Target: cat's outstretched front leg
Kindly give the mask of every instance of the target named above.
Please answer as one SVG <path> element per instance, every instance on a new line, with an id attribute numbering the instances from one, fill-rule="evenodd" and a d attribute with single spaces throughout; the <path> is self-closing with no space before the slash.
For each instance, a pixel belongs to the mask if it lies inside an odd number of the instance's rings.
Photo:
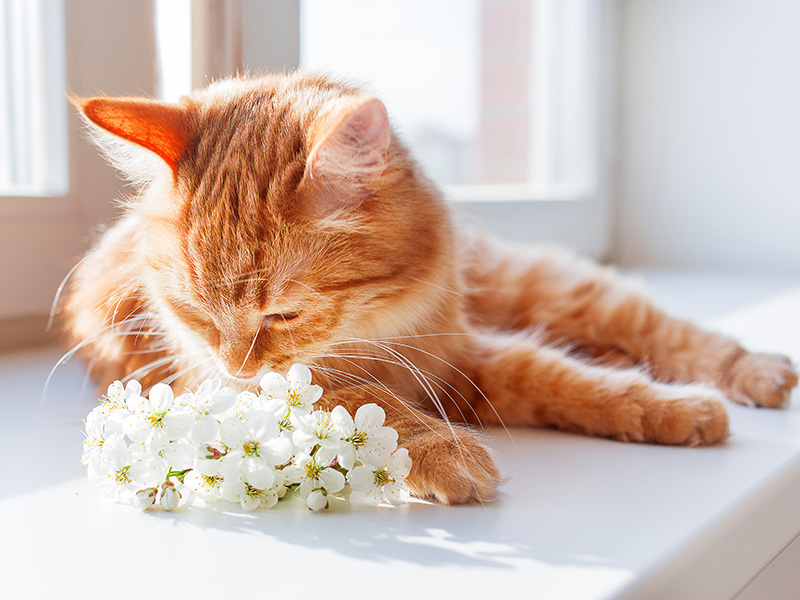
<path id="1" fill-rule="evenodd" d="M 575 256 L 561 248 L 544 246 L 513 251 L 502 245 L 485 240 L 472 243 L 465 273 L 473 291 L 468 296 L 471 314 L 493 316 L 487 325 L 503 330 L 539 330 L 551 340 L 558 339 L 591 350 L 621 352 L 643 366 L 659 380 L 685 383 L 698 382 L 714 386 L 723 391 L 729 399 L 742 404 L 777 408 L 787 405 L 792 389 L 799 383 L 797 374 L 789 358 L 775 354 L 751 353 L 731 338 L 702 329 L 690 322 L 670 316 L 655 306 L 638 286 L 616 275 L 612 270 Z"/>
<path id="2" fill-rule="evenodd" d="M 474 400 L 470 409 L 482 423 L 502 422 L 507 425 L 550 426 L 565 430 L 629 441 L 687 445 L 712 444 L 728 436 L 728 418 L 721 393 L 713 388 L 696 385 L 666 384 L 655 382 L 639 369 L 618 370 L 589 365 L 568 355 L 563 351 L 543 345 L 532 337 L 496 335 L 477 337 L 473 371 L 476 383 L 485 396 Z"/>
<path id="3" fill-rule="evenodd" d="M 399 435 L 398 445 L 408 449 L 412 462 L 412 468 L 406 482 L 412 494 L 420 498 L 433 500 L 445 504 L 454 504 L 484 502 L 494 498 L 500 481 L 500 476 L 488 449 L 477 434 L 462 426 L 450 424 L 415 408 L 383 390 L 368 390 L 356 387 L 339 389 L 325 396 L 319 402 L 325 409 L 331 409 L 336 405 L 342 405 L 353 415 L 360 405 L 372 402 L 379 404 L 386 412 L 386 425 L 395 429 Z"/>

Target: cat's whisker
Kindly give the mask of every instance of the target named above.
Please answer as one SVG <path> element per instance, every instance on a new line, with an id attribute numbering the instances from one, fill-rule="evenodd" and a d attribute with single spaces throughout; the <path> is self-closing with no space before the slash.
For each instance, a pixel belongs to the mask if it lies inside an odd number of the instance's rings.
<path id="1" fill-rule="evenodd" d="M 142 376 L 147 376 L 155 370 L 166 365 L 173 364 L 178 364 L 181 359 L 190 356 L 188 353 L 176 354 L 156 359 L 135 370 L 132 372 L 125 375 L 120 381 L 126 382 L 134 379 L 138 379 Z"/>
<path id="2" fill-rule="evenodd" d="M 52 303 L 47 325 L 46 327 L 47 331 L 50 331 L 54 322 L 58 304 L 61 298 L 66 285 L 71 277 L 75 272 L 86 260 L 90 258 L 90 254 L 87 254 L 73 267 L 69 271 L 58 286 L 54 299 Z"/>
<path id="3" fill-rule="evenodd" d="M 124 335 L 113 331 L 115 324 L 111 324 L 102 327 L 91 335 L 86 337 L 62 354 L 62 355 L 51 369 L 45 381 L 42 392 L 42 401 L 47 396 L 50 384 L 55 373 L 59 368 L 72 358 L 85 347 L 93 345 L 101 338 L 110 332 L 115 336 Z"/>
<path id="4" fill-rule="evenodd" d="M 411 276 L 407 276 L 407 279 L 413 281 L 426 285 L 432 288 L 458 297 L 462 298 L 466 295 L 464 293 L 456 290 L 435 284 L 427 280 Z"/>
<path id="5" fill-rule="evenodd" d="M 398 366 L 403 366 L 409 371 L 422 388 L 444 420 L 451 426 L 448 416 L 442 403 L 425 374 L 420 368 L 407 358 L 400 353 L 373 340 L 368 340 L 353 338 L 356 341 L 374 346 L 386 352 L 395 358 L 399 362 Z M 460 408 L 455 404 L 461 415 L 462 420 L 466 420 Z"/>
<path id="6" fill-rule="evenodd" d="M 163 380 L 163 382 L 169 385 L 182 378 L 187 374 L 195 370 L 199 371 L 207 364 L 213 362 L 214 358 L 213 356 L 209 356 L 197 363 L 195 363 L 190 366 L 175 372 Z"/>
<path id="7" fill-rule="evenodd" d="M 375 383 L 357 375 L 328 366 L 315 365 L 315 369 L 326 374 L 333 379 L 335 374 L 339 376 L 338 380 L 351 385 L 355 382 L 360 384 L 359 389 L 362 393 L 366 393 L 371 397 L 379 402 L 382 402 L 382 397 L 377 391 L 373 391 L 371 388 L 382 391 L 387 395 L 399 403 L 402 407 L 406 409 L 408 415 L 412 416 L 416 421 L 431 431 L 444 439 L 439 433 L 429 427 L 427 423 L 416 414 L 414 408 L 411 404 L 388 388 L 388 387 L 373 376 Z M 333 358 L 339 358 L 370 375 L 372 375 L 361 366 L 338 355 L 329 355 Z"/>
<path id="8" fill-rule="evenodd" d="M 385 385 L 381 384 L 381 388 L 390 394 L 392 398 L 396 399 L 403 407 L 407 409 L 407 414 L 413 417 L 429 431 L 438 437 L 449 442 L 455 442 L 455 446 L 462 460 L 466 460 L 467 457 L 474 458 L 473 453 L 468 449 L 464 445 L 456 434 L 454 428 L 447 417 L 444 420 L 451 433 L 451 437 L 447 438 L 424 422 L 416 413 L 415 407 L 387 388 Z M 379 357 L 361 355 L 355 357 L 356 359 L 369 360 L 386 360 Z M 331 354 L 330 357 L 346 360 L 349 356 L 338 354 Z M 324 372 L 332 368 L 326 366 L 321 368 L 317 366 L 317 368 Z M 352 378 L 352 374 L 333 369 Z M 380 401 L 380 396 L 374 393 L 371 394 Z M 357 364 L 348 360 L 353 366 L 360 367 Z M 359 388 L 364 392 L 363 388 Z"/>
<path id="9" fill-rule="evenodd" d="M 423 388 L 431 399 L 435 407 L 442 417 L 447 426 L 451 431 L 454 434 L 454 429 L 446 412 L 443 406 L 431 384 L 427 380 L 425 373 L 415 365 L 412 364 L 407 361 L 399 361 L 375 356 L 357 355 L 352 358 L 371 360 L 402 367 L 409 371 Z M 395 394 L 391 394 L 397 399 L 407 408 L 412 406 Z M 456 408 L 461 414 L 462 420 L 466 420 L 460 408 L 456 403 Z M 449 395 L 446 390 L 438 386 L 444 392 Z M 368 340 L 360 340 L 359 341 L 365 342 Z M 388 351 L 384 347 L 383 351 Z M 454 439 L 458 437 L 453 435 Z"/>
<path id="10" fill-rule="evenodd" d="M 490 400 L 475 382 L 464 372 L 450 362 L 437 355 L 418 347 L 394 341 L 381 341 L 385 344 L 391 344 L 418 352 L 438 361 L 454 371 L 466 381 L 473 388 L 492 411 L 501 427 L 502 427 L 506 435 L 511 438 L 510 432 Z M 468 406 L 472 409 L 472 412 L 481 425 L 481 428 L 485 429 L 476 411 L 471 403 L 467 402 Z M 466 402 L 466 398 L 459 392 L 459 396 Z"/>
<path id="11" fill-rule="evenodd" d="M 472 454 L 460 441 L 459 437 L 455 433 L 454 428 L 447 415 L 444 411 L 441 403 L 435 403 L 436 408 L 442 415 L 444 421 L 450 430 L 452 437 L 451 441 L 455 441 L 458 451 L 462 458 L 462 460 L 465 460 L 465 453 L 472 458 Z M 423 377 L 428 376 L 433 379 L 438 380 L 452 388 L 449 384 L 437 376 L 425 371 L 423 375 L 422 371 L 418 373 Z M 395 361 L 388 361 L 382 358 L 362 356 L 359 358 L 366 359 L 379 360 L 391 363 Z M 465 416 L 461 410 L 457 403 L 453 402 L 460 415 L 462 421 L 466 421 Z M 471 408 L 473 413 L 480 425 L 481 421 L 471 404 L 472 403 L 467 402 L 467 406 Z M 437 384 L 437 387 L 447 395 L 452 401 L 453 399 L 449 392 L 442 387 L 442 385 Z M 363 340 L 356 338 L 349 341 L 352 343 L 356 342 L 371 343 L 371 340 Z M 400 363 L 393 363 L 408 368 L 408 364 L 405 362 Z M 463 398 L 463 395 L 453 388 L 453 390 Z M 383 346 L 382 349 L 386 352 L 391 351 Z M 409 407 L 405 402 L 403 402 L 404 406 Z"/>
<path id="12" fill-rule="evenodd" d="M 260 332 L 261 332 L 261 328 L 258 328 L 255 333 L 249 348 L 245 356 L 239 369 L 235 375 L 239 375 L 245 367 L 248 360 L 255 346 L 258 337 Z"/>

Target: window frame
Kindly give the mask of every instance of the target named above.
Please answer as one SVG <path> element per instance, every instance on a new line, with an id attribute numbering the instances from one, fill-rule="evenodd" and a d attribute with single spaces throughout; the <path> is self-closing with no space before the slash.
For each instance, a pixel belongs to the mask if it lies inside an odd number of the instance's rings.
<path id="1" fill-rule="evenodd" d="M 76 112 L 68 103 L 67 93 L 80 96 L 154 94 L 156 79 L 154 53 L 153 12 L 151 3 L 109 3 L 103 0 L 69 0 L 63 11 L 63 49 L 55 51 L 64 59 L 65 89 L 54 90 L 48 101 L 59 103 L 67 115 L 66 140 L 68 172 L 68 187 L 59 193 L 7 196 L 0 196 L 0 279 L 5 283 L 0 289 L 0 350 L 38 343 L 51 339 L 47 331 L 48 316 L 58 287 L 71 268 L 82 256 L 93 240 L 92 231 L 97 231 L 117 215 L 120 190 L 124 184 L 111 167 L 106 164 L 84 134 L 82 124 Z"/>

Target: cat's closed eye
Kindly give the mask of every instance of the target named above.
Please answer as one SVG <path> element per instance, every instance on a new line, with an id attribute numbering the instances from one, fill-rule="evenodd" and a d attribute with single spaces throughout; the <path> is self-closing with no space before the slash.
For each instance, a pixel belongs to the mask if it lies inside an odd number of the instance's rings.
<path id="1" fill-rule="evenodd" d="M 279 313 L 268 314 L 263 317 L 262 324 L 262 328 L 268 328 L 274 326 L 280 326 L 296 319 L 302 314 L 299 310 L 297 311 L 290 311 Z"/>

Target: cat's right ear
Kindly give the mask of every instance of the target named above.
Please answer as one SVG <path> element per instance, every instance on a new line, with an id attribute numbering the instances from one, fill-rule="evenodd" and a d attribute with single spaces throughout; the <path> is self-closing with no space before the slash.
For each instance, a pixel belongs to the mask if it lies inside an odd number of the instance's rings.
<path id="1" fill-rule="evenodd" d="M 72 97 L 71 101 L 80 111 L 89 128 L 93 141 L 101 148 L 113 165 L 135 182 L 151 180 L 158 167 L 153 161 L 168 165 L 174 175 L 177 171 L 177 165 L 189 142 L 186 109 L 183 105 L 166 103 L 144 98 L 116 98 L 110 97 L 78 98 Z"/>
<path id="2" fill-rule="evenodd" d="M 317 177 L 330 178 L 350 182 L 361 182 L 381 173 L 385 166 L 391 135 L 386 109 L 380 101 L 371 97 L 358 97 L 350 100 L 346 105 L 338 107 L 323 119 L 315 133 L 312 147 L 307 160 L 306 175 L 313 179 Z"/>

